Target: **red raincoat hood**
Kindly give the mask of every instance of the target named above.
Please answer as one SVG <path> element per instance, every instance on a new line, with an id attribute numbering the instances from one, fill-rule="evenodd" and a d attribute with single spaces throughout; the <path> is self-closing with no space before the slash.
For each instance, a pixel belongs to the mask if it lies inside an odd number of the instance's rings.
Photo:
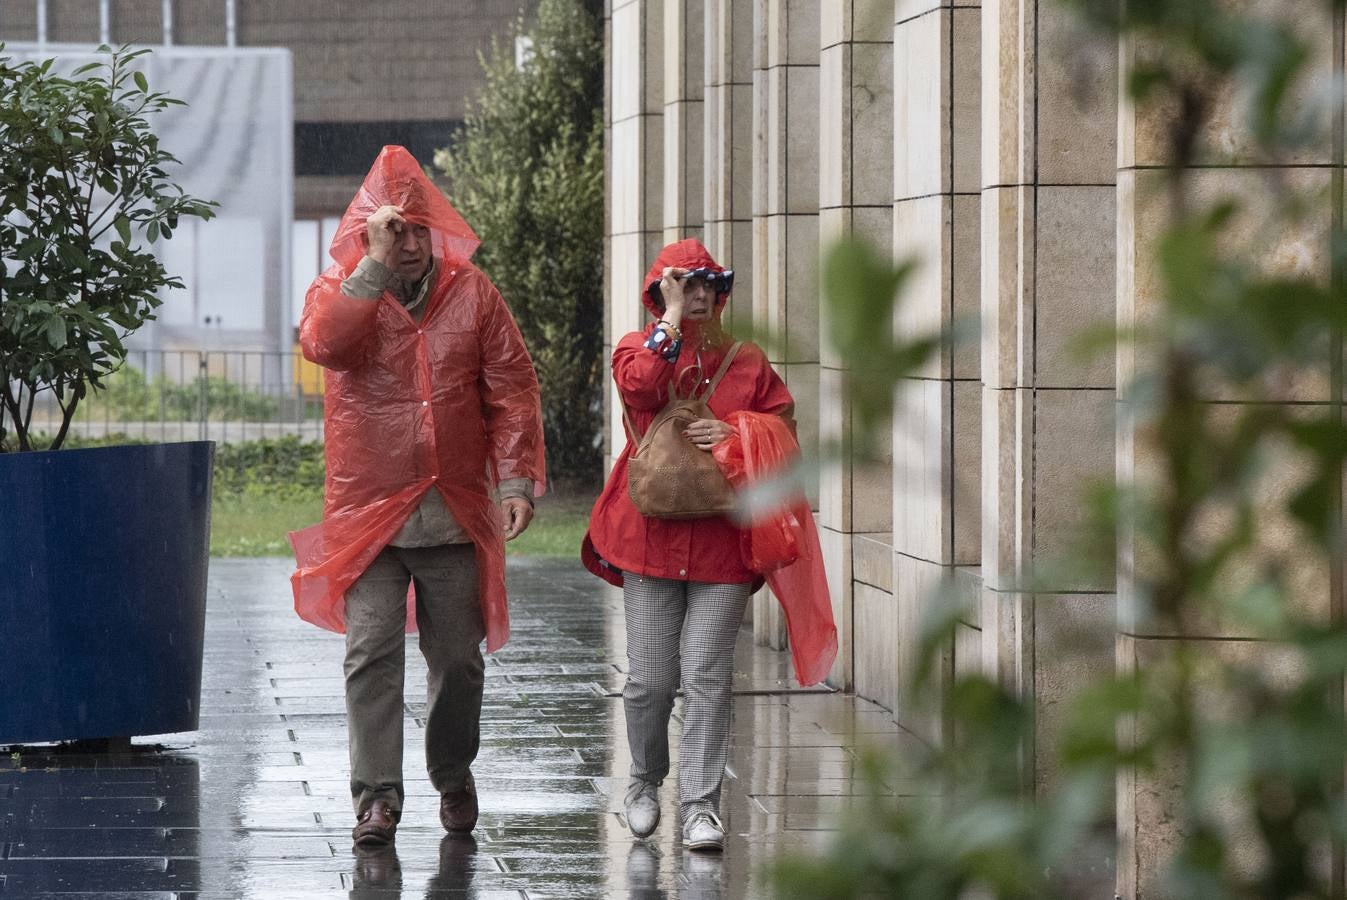
<path id="1" fill-rule="evenodd" d="M 383 148 L 341 220 L 331 243 L 330 256 L 347 271 L 352 271 L 366 251 L 366 220 L 379 208 L 386 205 L 401 206 L 407 220 L 431 229 L 433 256 L 455 263 L 468 261 L 480 244 L 479 239 L 439 189 L 431 182 L 413 156 L 402 146 L 388 145 Z"/>
<path id="2" fill-rule="evenodd" d="M 661 250 L 646 277 L 643 287 L 641 299 L 645 307 L 657 318 L 661 315 L 662 311 L 651 296 L 651 288 L 661 280 L 664 268 L 675 267 L 687 269 L 708 268 L 716 272 L 724 271 L 724 267 L 716 262 L 705 247 L 696 238 L 688 238 L 667 245 Z M 715 304 L 715 320 L 719 321 L 721 311 L 729 295 L 725 294 L 718 297 Z"/>

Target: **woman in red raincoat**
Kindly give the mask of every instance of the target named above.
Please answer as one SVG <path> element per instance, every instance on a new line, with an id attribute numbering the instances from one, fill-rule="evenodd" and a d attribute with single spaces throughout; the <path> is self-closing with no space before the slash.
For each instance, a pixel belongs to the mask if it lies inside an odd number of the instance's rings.
<path id="1" fill-rule="evenodd" d="M 322 627 L 347 634 L 346 685 L 357 843 L 378 844 L 392 841 L 402 803 L 404 633 L 415 620 L 428 666 L 427 762 L 431 781 L 441 794 L 441 821 L 451 831 L 470 831 L 477 820 L 477 800 L 469 767 L 478 749 L 484 663 L 477 645 L 485 637 L 489 652 L 505 643 L 509 630 L 504 578 L 504 541 L 528 525 L 534 496 L 545 487 L 538 381 L 519 332 L 497 289 L 468 260 L 479 241 L 405 149 L 385 147 L 340 223 L 330 250 L 335 263 L 315 280 L 307 294 L 299 333 L 304 356 L 327 369 L 325 404 L 326 478 L 323 523 L 290 535 L 299 564 L 292 578 L 298 615 Z"/>
<path id="2" fill-rule="evenodd" d="M 659 821 L 658 787 L 669 772 L 668 723 L 679 684 L 685 692 L 684 725 L 680 744 L 679 795 L 685 847 L 704 850 L 723 850 L 724 828 L 718 816 L 721 784 L 728 752 L 733 653 L 748 598 L 762 583 L 762 574 L 747 567 L 740 549 L 744 532 L 724 516 L 680 521 L 641 516 L 628 495 L 627 470 L 635 439 L 632 434 L 593 510 L 581 555 L 589 570 L 624 590 L 629 671 L 623 694 L 632 764 L 625 806 L 630 829 L 638 838 L 652 834 Z M 656 319 L 642 331 L 625 335 L 612 354 L 613 378 L 637 433 L 642 435 L 666 403 L 670 384 L 678 378 L 685 393 L 690 370 L 704 386 L 714 377 L 735 341 L 720 326 L 734 274 L 720 266 L 697 240 L 687 239 L 664 247 L 647 276 L 641 300 Z M 759 347 L 745 341 L 709 397 L 708 405 L 717 418 L 694 421 L 685 432 L 690 441 L 705 452 L 736 433 L 723 419 L 737 410 L 780 417 L 793 428 L 793 399 Z"/>

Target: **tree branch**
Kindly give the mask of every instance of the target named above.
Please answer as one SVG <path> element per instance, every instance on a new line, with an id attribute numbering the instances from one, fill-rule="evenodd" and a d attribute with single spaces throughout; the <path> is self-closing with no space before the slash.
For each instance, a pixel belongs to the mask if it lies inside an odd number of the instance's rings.
<path id="1" fill-rule="evenodd" d="M 24 411 L 24 428 L 25 432 L 30 431 L 32 415 L 34 410 L 36 394 L 36 391 L 31 385 L 28 391 L 26 407 Z"/>
<path id="2" fill-rule="evenodd" d="M 15 424 L 15 431 L 18 441 L 20 451 L 28 451 L 32 449 L 28 441 L 27 429 L 24 425 L 20 412 L 19 402 L 12 392 L 8 378 L 0 379 L 0 397 L 8 411 L 11 419 Z"/>
<path id="3" fill-rule="evenodd" d="M 58 398 L 58 402 L 63 414 L 61 427 L 48 449 L 59 449 L 63 444 L 69 431 L 77 407 L 83 392 L 80 386 L 81 382 L 77 382 L 77 386 L 72 392 L 71 399 L 68 406 Z"/>

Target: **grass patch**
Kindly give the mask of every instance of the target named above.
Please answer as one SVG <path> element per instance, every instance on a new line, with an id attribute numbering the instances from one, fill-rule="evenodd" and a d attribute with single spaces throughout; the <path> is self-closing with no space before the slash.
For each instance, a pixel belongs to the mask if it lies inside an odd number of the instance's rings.
<path id="1" fill-rule="evenodd" d="M 588 524 L 588 519 L 595 497 L 587 494 L 547 495 L 537 500 L 535 515 L 528 529 L 516 539 L 506 544 L 507 554 L 514 556 L 559 557 L 579 558 L 580 546 Z"/>
<path id="2" fill-rule="evenodd" d="M 288 556 L 292 553 L 286 533 L 317 523 L 322 515 L 322 496 L 311 495 L 304 497 L 258 494 L 242 495 L 218 492 L 213 499 L 210 548 L 212 556 L 233 557 Z"/>
<path id="3" fill-rule="evenodd" d="M 291 496 L 250 492 L 245 495 L 225 493 L 215 495 L 212 511 L 211 555 L 225 557 L 289 556 L 291 552 L 286 533 L 317 523 L 323 514 L 320 496 Z M 586 529 L 593 497 L 586 495 L 549 495 L 539 499 L 535 517 L 526 533 L 506 545 L 508 554 L 514 556 L 557 557 L 578 558 L 580 544 Z"/>

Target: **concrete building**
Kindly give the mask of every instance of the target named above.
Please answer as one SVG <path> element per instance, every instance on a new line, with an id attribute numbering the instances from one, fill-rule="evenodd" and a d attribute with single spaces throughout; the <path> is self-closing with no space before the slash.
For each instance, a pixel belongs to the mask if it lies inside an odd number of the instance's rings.
<path id="1" fill-rule="evenodd" d="M 946 673 L 983 670 L 1033 701 L 1036 747 L 1027 748 L 1027 788 L 1040 791 L 1055 778 L 1043 751 L 1057 739 L 1063 697 L 1084 677 L 1136 664 L 1169 635 L 1142 635 L 1117 617 L 1117 581 L 1038 565 L 1068 555 L 1085 518 L 1083 491 L 1137 465 L 1129 434 L 1117 423 L 1115 385 L 1131 367 L 1109 354 L 1080 358 L 1072 338 L 1095 324 L 1128 324 L 1156 289 L 1146 241 L 1160 225 L 1146 183 L 1161 178 L 1162 129 L 1120 100 L 1120 48 L 1083 35 L 1065 4 L 1020 0 L 611 0 L 607 7 L 608 346 L 646 320 L 638 302 L 640 279 L 662 242 L 692 234 L 737 273 L 734 315 L 792 338 L 790 354 L 773 360 L 796 396 L 805 450 L 850 436 L 851 423 L 841 390 L 846 364 L 821 343 L 818 260 L 829 239 L 849 231 L 922 264 L 895 328 L 912 335 L 959 321 L 981 338 L 953 344 L 898 392 L 886 463 L 862 467 L 850 460 L 823 469 L 813 494 L 829 571 L 842 649 L 830 681 L 891 708 L 908 728 L 939 741 L 940 723 L 920 697 L 903 697 L 903 674 L 916 652 L 919 620 L 932 587 L 949 575 L 973 603 L 948 654 Z M 1099 873 L 1098 896 L 1142 897 L 1172 834 L 1153 793 L 1124 777 L 1117 798 L 1119 844 Z M 1195 175 L 1204 186 L 1259 195 L 1258 169 L 1214 166 Z M 1326 268 L 1327 222 L 1321 232 L 1288 235 L 1279 255 Z M 784 638 L 773 600 L 763 594 L 753 609 L 758 641 L 779 646 Z M 1295 177 L 1326 180 L 1342 161 L 1327 148 Z M 1342 47 L 1341 23 L 1323 22 L 1323 68 L 1332 72 L 1331 41 Z M 1238 636 L 1211 631 L 1212 649 L 1235 648 Z M 622 429 L 614 411 L 608 447 L 620 449 Z M 1025 591 L 1025 574 L 1059 573 Z"/>
<path id="2" fill-rule="evenodd" d="M 383 144 L 403 144 L 428 165 L 435 149 L 445 146 L 464 117 L 468 102 L 485 85 L 478 54 L 489 51 L 493 37 L 505 38 L 515 17 L 536 7 L 536 0 L 465 0 L 447 3 L 401 0 L 373 4 L 348 0 L 107 0 L 0 0 L 0 41 L 13 45 L 79 47 L 127 43 L 152 47 L 281 48 L 289 51 L 293 85 L 293 224 L 290 229 L 286 323 L 296 324 L 307 284 L 329 262 L 325 252 L 339 219 Z M 184 335 L 185 346 L 276 349 L 270 344 L 256 344 L 253 330 L 237 332 L 238 309 L 199 309 L 212 319 L 195 335 Z"/>

